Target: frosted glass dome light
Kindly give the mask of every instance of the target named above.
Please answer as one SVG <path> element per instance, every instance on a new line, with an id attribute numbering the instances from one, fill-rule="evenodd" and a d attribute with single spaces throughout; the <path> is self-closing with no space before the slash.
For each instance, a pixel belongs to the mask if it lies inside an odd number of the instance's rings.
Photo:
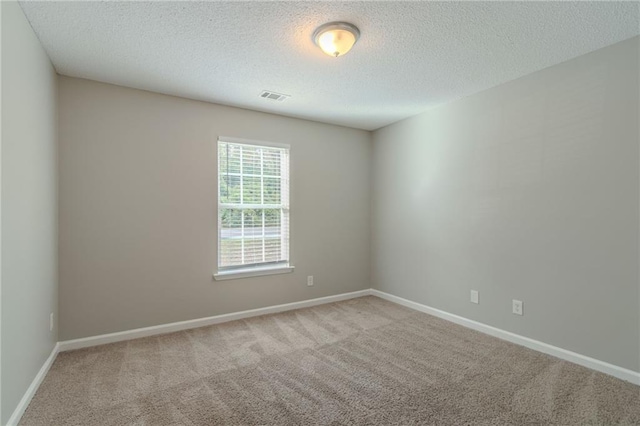
<path id="1" fill-rule="evenodd" d="M 323 52 L 330 56 L 336 57 L 341 56 L 349 52 L 358 39 L 360 35 L 359 29 L 350 23 L 342 22 L 332 22 L 323 25 L 317 28 L 313 35 L 314 42 L 318 45 Z"/>

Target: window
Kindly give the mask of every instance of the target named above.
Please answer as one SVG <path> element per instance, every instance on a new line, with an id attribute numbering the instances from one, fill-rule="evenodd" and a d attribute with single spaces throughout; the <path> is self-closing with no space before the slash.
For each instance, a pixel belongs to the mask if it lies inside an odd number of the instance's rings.
<path id="1" fill-rule="evenodd" d="M 248 141 L 222 137 L 218 142 L 218 272 L 215 279 L 241 278 L 247 276 L 289 272 L 293 269 L 289 264 L 289 146 Z"/>

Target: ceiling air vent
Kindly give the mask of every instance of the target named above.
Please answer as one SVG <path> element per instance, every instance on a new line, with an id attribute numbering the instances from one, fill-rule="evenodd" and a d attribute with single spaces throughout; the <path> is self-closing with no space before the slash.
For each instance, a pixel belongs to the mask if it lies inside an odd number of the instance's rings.
<path id="1" fill-rule="evenodd" d="M 264 90 L 260 95 L 261 98 L 278 101 L 283 101 L 290 97 L 290 95 L 287 95 L 269 91 Z"/>

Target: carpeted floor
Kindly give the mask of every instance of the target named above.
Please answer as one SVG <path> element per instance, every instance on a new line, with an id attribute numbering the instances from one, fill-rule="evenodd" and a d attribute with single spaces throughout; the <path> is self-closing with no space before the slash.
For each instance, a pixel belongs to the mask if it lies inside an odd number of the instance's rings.
<path id="1" fill-rule="evenodd" d="M 640 387 L 482 334 L 371 296 L 352 300 L 153 337 L 58 354 L 59 355 L 19 424 L 28 426 L 45 425 L 344 425 L 517 425 L 532 424 L 583 425 L 640 424 Z"/>

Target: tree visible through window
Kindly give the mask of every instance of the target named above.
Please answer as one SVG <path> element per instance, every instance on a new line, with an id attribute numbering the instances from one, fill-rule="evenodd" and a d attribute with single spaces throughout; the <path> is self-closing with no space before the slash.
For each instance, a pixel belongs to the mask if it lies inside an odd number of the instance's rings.
<path id="1" fill-rule="evenodd" d="M 289 152 L 287 147 L 231 142 L 218 140 L 218 271 L 224 271 L 252 267 L 288 265 L 289 257 Z"/>

